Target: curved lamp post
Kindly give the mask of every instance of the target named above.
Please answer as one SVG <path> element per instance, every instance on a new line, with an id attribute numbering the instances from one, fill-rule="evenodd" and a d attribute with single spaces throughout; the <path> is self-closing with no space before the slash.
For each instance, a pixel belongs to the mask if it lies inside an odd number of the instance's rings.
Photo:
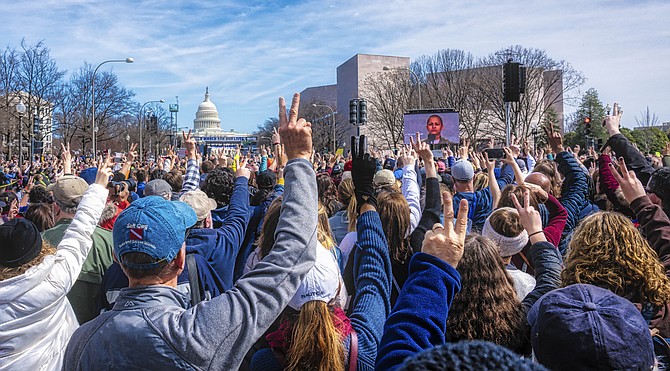
<path id="1" fill-rule="evenodd" d="M 336 124 L 335 123 L 335 115 L 334 111 L 330 106 L 318 104 L 312 104 L 313 107 L 323 107 L 328 108 L 331 112 L 332 119 L 333 133 L 333 155 L 334 155 L 336 151 L 336 147 L 335 128 Z"/>
<path id="2" fill-rule="evenodd" d="M 95 122 L 95 76 L 99 68 L 103 65 L 107 63 L 133 63 L 135 59 L 129 57 L 125 59 L 118 59 L 108 60 L 104 61 L 97 66 L 94 71 L 92 77 L 91 85 L 92 89 L 92 142 L 93 156 L 95 159 L 96 153 L 96 142 L 97 128 Z"/>
<path id="3" fill-rule="evenodd" d="M 390 71 L 394 69 L 401 69 L 409 71 L 414 77 L 415 78 L 417 82 L 418 100 L 419 109 L 422 109 L 421 96 L 420 81 L 417 74 L 409 68 L 407 67 L 397 67 L 393 68 L 389 66 L 384 66 L 383 69 L 385 71 Z"/>
<path id="4" fill-rule="evenodd" d="M 143 134 L 144 118 L 144 109 L 147 104 L 152 103 L 161 103 L 161 104 L 165 102 L 165 100 L 161 99 L 159 100 L 153 100 L 145 102 L 141 107 L 140 111 L 139 130 L 139 157 L 140 161 L 144 161 L 143 154 L 143 137 L 142 132 Z"/>
<path id="5" fill-rule="evenodd" d="M 22 118 L 26 111 L 26 107 L 22 100 L 21 96 L 19 102 L 15 107 L 19 117 L 19 168 L 23 171 L 22 164 L 23 166 L 23 147 L 22 149 L 23 129 Z"/>

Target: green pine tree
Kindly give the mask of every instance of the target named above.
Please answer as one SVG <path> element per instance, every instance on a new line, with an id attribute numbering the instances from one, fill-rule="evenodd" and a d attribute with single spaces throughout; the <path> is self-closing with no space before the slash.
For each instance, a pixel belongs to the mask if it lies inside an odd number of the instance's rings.
<path id="1" fill-rule="evenodd" d="M 586 129 L 585 119 L 590 118 L 591 133 L 590 133 L 589 137 L 605 141 L 609 138 L 607 131 L 602 125 L 606 112 L 605 108 L 598 97 L 598 92 L 592 88 L 585 92 L 576 113 L 575 120 L 577 120 L 573 124 L 575 134 L 574 137 L 577 143 L 584 147 L 586 140 L 585 128 Z"/>

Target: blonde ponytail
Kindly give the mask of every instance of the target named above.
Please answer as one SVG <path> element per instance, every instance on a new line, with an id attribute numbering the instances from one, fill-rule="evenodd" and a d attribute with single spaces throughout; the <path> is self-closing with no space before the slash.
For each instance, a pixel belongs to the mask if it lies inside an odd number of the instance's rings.
<path id="1" fill-rule="evenodd" d="M 302 306 L 296 322 L 293 325 L 291 344 L 286 356 L 286 370 L 291 371 L 295 370 L 344 371 L 344 348 L 340 334 L 334 325 L 334 315 L 330 310 L 325 302 L 314 300 L 306 303 Z"/>

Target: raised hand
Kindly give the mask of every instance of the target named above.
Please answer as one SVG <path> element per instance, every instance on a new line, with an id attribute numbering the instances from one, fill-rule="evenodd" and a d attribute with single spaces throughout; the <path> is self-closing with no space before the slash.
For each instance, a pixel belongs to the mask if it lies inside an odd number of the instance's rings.
<path id="1" fill-rule="evenodd" d="M 526 189 L 523 194 L 524 196 L 524 202 L 523 207 L 519 202 L 515 194 L 512 193 L 512 200 L 518 212 L 520 220 L 524 228 L 527 232 L 530 240 L 532 244 L 543 241 L 547 241 L 543 231 L 540 213 L 530 204 L 530 192 Z"/>
<path id="2" fill-rule="evenodd" d="M 236 167 L 236 177 L 244 177 L 248 179 L 249 179 L 251 175 L 250 171 L 247 167 L 248 160 L 246 157 L 243 157 L 235 159 Z"/>
<path id="3" fill-rule="evenodd" d="M 191 133 L 191 129 L 190 131 L 189 129 L 188 134 L 183 131 L 182 132 L 182 145 L 185 147 L 186 151 L 186 155 L 188 159 L 196 159 L 197 148 L 197 144 Z"/>
<path id="4" fill-rule="evenodd" d="M 414 152 L 411 147 L 407 145 L 408 146 L 403 146 L 401 149 L 401 153 L 399 157 L 399 161 L 405 166 L 410 165 L 414 166 L 414 165 L 416 161 L 416 157 Z"/>
<path id="5" fill-rule="evenodd" d="M 98 162 L 97 167 L 98 168 L 96 176 L 95 183 L 102 186 L 106 188 L 108 184 L 109 180 L 113 174 L 112 169 L 112 165 L 113 163 L 111 153 L 108 152 L 104 162 L 101 158 Z"/>
<path id="6" fill-rule="evenodd" d="M 433 153 L 430 148 L 430 145 L 426 143 L 421 141 L 420 133 L 418 131 L 416 134 L 416 140 L 410 135 L 410 143 L 413 149 L 418 156 L 423 160 L 427 168 L 429 163 L 434 162 Z"/>
<path id="7" fill-rule="evenodd" d="M 302 118 L 298 119 L 299 106 L 300 102 L 300 93 L 294 93 L 289 115 L 287 116 L 285 103 L 283 97 L 279 97 L 279 134 L 285 146 L 285 150 L 288 160 L 299 158 L 305 159 L 309 161 L 312 153 L 312 132 L 311 123 Z"/>
<path id="8" fill-rule="evenodd" d="M 281 143 L 281 137 L 279 133 L 277 132 L 277 128 L 273 127 L 272 142 L 273 146 L 274 145 Z"/>
<path id="9" fill-rule="evenodd" d="M 625 199 L 631 204 L 636 199 L 647 194 L 643 185 L 637 178 L 635 172 L 628 170 L 622 156 L 617 161 L 621 174 L 615 169 L 612 163 L 609 163 L 612 174 L 619 184 Z"/>
<path id="10" fill-rule="evenodd" d="M 373 178 L 376 171 L 376 161 L 367 153 L 367 141 L 364 135 L 361 135 L 357 144 L 357 137 L 351 136 L 352 174 L 352 180 L 354 184 L 354 190 L 357 202 L 357 210 L 360 214 L 361 207 L 365 204 L 368 204 L 372 206 L 377 207 L 373 182 Z"/>
<path id="11" fill-rule="evenodd" d="M 553 125 L 547 125 L 543 127 L 547 137 L 550 146 L 554 153 L 557 154 L 564 151 L 563 146 L 562 137 L 560 133 L 554 130 Z"/>
<path id="12" fill-rule="evenodd" d="M 469 206 L 467 200 L 461 199 L 459 206 L 459 211 L 455 226 L 453 222 L 454 217 L 453 202 L 452 195 L 448 192 L 444 192 L 442 196 L 443 202 L 443 209 L 445 225 L 438 223 L 433 226 L 432 230 L 426 232 L 422 246 L 421 251 L 434 256 L 446 262 L 456 268 L 463 254 L 466 234 L 467 230 L 467 218 Z"/>
<path id="13" fill-rule="evenodd" d="M 61 147 L 62 151 L 61 157 L 63 161 L 63 168 L 64 174 L 72 174 L 72 156 L 69 143 L 68 142 L 66 147 L 63 143 L 61 143 Z"/>
<path id="14" fill-rule="evenodd" d="M 619 133 L 620 123 L 621 123 L 621 119 L 623 112 L 622 108 L 620 107 L 618 103 L 614 103 L 613 108 L 612 115 L 607 115 L 603 121 L 603 125 L 611 136 Z"/>

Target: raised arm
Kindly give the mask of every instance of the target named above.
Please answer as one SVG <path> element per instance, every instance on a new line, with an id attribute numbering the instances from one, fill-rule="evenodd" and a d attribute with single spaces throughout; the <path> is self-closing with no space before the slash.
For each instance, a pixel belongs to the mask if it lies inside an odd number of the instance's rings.
<path id="1" fill-rule="evenodd" d="M 400 366 L 407 357 L 445 342 L 446 325 L 449 309 L 455 295 L 460 289 L 460 274 L 455 270 L 463 253 L 467 223 L 468 205 L 466 200 L 461 200 L 456 225 L 451 222 L 454 218 L 452 196 L 446 191 L 443 195 L 445 225 L 437 224 L 426 234 L 421 253 L 415 254 L 411 259 L 409 276 L 400 293 L 395 306 L 384 327 L 384 331 L 376 364 L 376 370 L 393 370 Z"/>
<path id="2" fill-rule="evenodd" d="M 489 180 L 489 188 L 491 192 L 492 200 L 492 208 L 494 211 L 497 207 L 501 196 L 501 192 L 499 184 L 496 179 L 495 174 L 495 160 L 489 160 L 488 155 L 485 150 L 483 153 L 483 162 L 486 166 L 487 173 Z"/>
<path id="3" fill-rule="evenodd" d="M 276 240 L 271 252 L 250 272 L 238 280 L 232 289 L 209 301 L 200 303 L 187 312 L 171 319 L 180 322 L 190 336 L 173 339 L 175 347 L 183 354 L 196 354 L 192 349 L 197 348 L 201 354 L 202 344 L 211 344 L 211 353 L 202 356 L 212 360 L 207 366 L 213 369 L 238 369 L 245 352 L 229 352 L 223 350 L 238 349 L 248 350 L 276 319 L 292 297 L 308 271 L 313 267 L 316 255 L 317 199 L 317 190 L 315 173 L 309 161 L 312 147 L 311 124 L 302 119 L 297 119 L 300 95 L 295 93 L 288 119 L 283 98 L 280 98 L 279 120 L 282 139 L 286 145 L 286 153 L 289 160 L 285 170 L 286 185 L 279 221 L 275 234 Z M 206 327 L 211 331 L 197 331 Z M 196 364 L 202 360 L 191 360 Z"/>
<path id="4" fill-rule="evenodd" d="M 421 215 L 418 226 L 412 233 L 410 237 L 410 244 L 414 252 L 420 252 L 425 233 L 435 224 L 440 222 L 440 216 L 442 211 L 439 181 L 434 161 L 433 154 L 428 144 L 420 140 L 420 134 L 417 132 L 417 139 L 410 138 L 413 146 L 416 152 L 423 161 L 426 171 L 426 184 L 425 207 Z"/>
<path id="5" fill-rule="evenodd" d="M 200 167 L 197 160 L 197 144 L 195 140 L 192 136 L 190 129 L 188 134 L 182 132 L 183 138 L 182 142 L 186 149 L 187 164 L 186 173 L 183 178 L 182 189 L 181 194 L 198 189 L 200 181 Z"/>
<path id="6" fill-rule="evenodd" d="M 84 262 L 93 243 L 91 236 L 95 230 L 108 196 L 107 183 L 112 173 L 110 168 L 111 164 L 111 157 L 107 156 L 106 160 L 99 163 L 95 183 L 91 185 L 82 198 L 74 217 L 57 248 L 57 263 L 49 274 L 49 281 L 54 283 L 54 286 L 63 291 L 63 295 L 67 294 L 74 284 L 81 271 Z"/>
<path id="7" fill-rule="evenodd" d="M 358 362 L 361 366 L 360 369 L 374 365 L 380 340 L 383 333 L 384 322 L 390 311 L 391 282 L 392 270 L 388 247 L 374 199 L 367 198 L 364 204 L 359 205 L 359 216 L 357 220 L 357 246 L 354 256 L 354 275 L 355 294 L 351 305 L 353 309 L 350 317 L 352 325 L 357 334 L 359 343 Z M 376 169 L 376 164 L 374 158 L 364 156 L 365 149 L 363 142 L 358 150 L 353 149 L 352 170 L 352 176 L 355 191 L 362 200 L 372 190 L 370 186 Z"/>
<path id="8" fill-rule="evenodd" d="M 619 130 L 620 123 L 623 112 L 618 103 L 614 103 L 612 114 L 605 117 L 604 124 L 610 137 L 605 145 L 610 147 L 617 157 L 623 157 L 628 168 L 636 173 L 637 177 L 641 180 L 643 184 L 647 183 L 651 175 L 655 170 L 646 160 L 640 151 L 631 144 L 626 137 L 621 134 Z"/>
<path id="9" fill-rule="evenodd" d="M 411 233 L 418 225 L 421 217 L 420 192 L 419 185 L 417 181 L 417 173 L 415 169 L 416 158 L 414 155 L 414 151 L 410 148 L 403 148 L 402 163 L 403 161 L 402 192 L 409 205 L 410 211 L 410 229 L 407 233 Z"/>

